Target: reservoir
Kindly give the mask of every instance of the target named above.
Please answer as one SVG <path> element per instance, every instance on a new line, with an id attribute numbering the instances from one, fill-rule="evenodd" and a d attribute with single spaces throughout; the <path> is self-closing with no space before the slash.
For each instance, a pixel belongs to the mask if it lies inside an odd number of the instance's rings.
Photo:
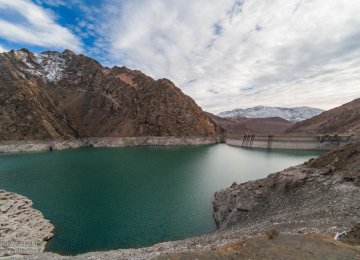
<path id="1" fill-rule="evenodd" d="M 214 231 L 216 226 L 212 216 L 212 201 L 214 192 L 229 187 L 235 181 L 239 183 L 265 177 L 269 174 L 303 162 L 324 153 L 319 151 L 295 151 L 256 149 L 245 149 L 224 144 L 203 146 L 153 147 L 113 148 L 91 148 L 40 153 L 0 154 L 0 188 L 26 196 L 34 202 L 34 208 L 40 210 L 55 227 L 55 235 L 49 242 L 46 250 L 67 255 L 104 250 L 142 247 L 165 241 L 181 239 Z"/>

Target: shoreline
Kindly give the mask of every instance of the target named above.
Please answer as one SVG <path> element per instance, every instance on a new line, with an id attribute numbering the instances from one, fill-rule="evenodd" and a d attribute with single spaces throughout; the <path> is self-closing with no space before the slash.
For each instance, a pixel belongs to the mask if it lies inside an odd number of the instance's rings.
<path id="1" fill-rule="evenodd" d="M 34 152 L 49 151 L 57 151 L 69 149 L 74 149 L 88 147 L 93 147 L 97 148 L 104 147 L 109 147 L 113 148 L 120 147 L 151 146 L 170 146 L 193 145 L 206 145 L 220 143 L 221 141 L 219 137 L 202 136 L 188 137 L 181 137 L 171 136 L 165 137 L 150 136 L 146 137 L 103 137 L 99 138 L 95 137 L 70 140 L 18 140 L 0 141 L 0 153 Z"/>
<path id="2" fill-rule="evenodd" d="M 297 150 L 321 150 L 328 151 L 341 146 L 345 145 L 350 142 L 359 141 L 359 138 L 355 138 L 350 135 L 345 135 L 335 136 L 336 141 L 332 140 L 333 136 L 316 136 L 306 135 L 302 136 L 286 135 L 277 135 L 271 136 L 271 142 L 268 135 L 231 135 L 226 137 L 216 136 L 151 136 L 129 137 L 92 137 L 66 140 L 62 139 L 48 140 L 0 140 L 0 154 L 5 153 L 32 152 L 57 151 L 69 149 L 75 149 L 88 147 L 103 148 L 114 148 L 144 146 L 176 146 L 199 145 L 206 145 L 222 143 L 226 143 L 227 145 L 245 148 L 276 149 Z"/>

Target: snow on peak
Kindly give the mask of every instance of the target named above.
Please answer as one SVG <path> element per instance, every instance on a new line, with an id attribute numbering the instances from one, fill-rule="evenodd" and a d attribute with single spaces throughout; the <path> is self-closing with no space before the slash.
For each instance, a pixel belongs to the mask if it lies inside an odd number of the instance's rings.
<path id="1" fill-rule="evenodd" d="M 35 61 L 40 65 L 43 78 L 44 78 L 49 81 L 54 82 L 58 81 L 59 80 L 63 77 L 63 71 L 65 70 L 66 66 L 66 62 L 65 60 L 60 53 L 42 53 L 40 54 L 35 54 Z"/>
<path id="2" fill-rule="evenodd" d="M 28 68 L 32 69 L 34 68 L 33 64 L 32 64 L 28 61 L 30 61 L 29 53 L 28 52 L 23 50 L 18 50 L 20 51 L 15 51 L 15 53 L 16 57 L 22 61 Z"/>
<path id="3" fill-rule="evenodd" d="M 297 122 L 305 120 L 320 114 L 325 111 L 324 110 L 308 107 L 298 107 L 290 108 L 272 107 L 258 106 L 253 108 L 243 109 L 239 108 L 231 111 L 227 111 L 219 113 L 218 116 L 223 117 L 233 117 L 260 118 L 279 117 L 285 119 L 289 121 L 293 121 Z"/>
<path id="4" fill-rule="evenodd" d="M 45 81 L 54 82 L 61 80 L 64 74 L 63 73 L 66 67 L 66 61 L 62 54 L 57 52 L 42 52 L 44 53 L 30 55 L 28 51 L 20 50 L 15 52 L 16 56 L 26 65 L 26 71 L 33 75 L 36 75 L 44 79 Z"/>

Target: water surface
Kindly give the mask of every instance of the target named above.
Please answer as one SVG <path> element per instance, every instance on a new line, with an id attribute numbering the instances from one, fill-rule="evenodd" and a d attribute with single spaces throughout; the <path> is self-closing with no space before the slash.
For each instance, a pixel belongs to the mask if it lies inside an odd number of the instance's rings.
<path id="1" fill-rule="evenodd" d="M 261 178 L 292 165 L 300 164 L 310 158 L 318 156 L 321 152 L 313 151 L 249 150 L 220 144 L 207 146 L 110 148 L 69 150 L 49 153 L 36 153 L 0 155 L 0 188 L 27 196 L 34 201 L 34 208 L 39 209 L 55 227 L 55 235 L 48 244 L 47 250 L 64 254 L 74 254 L 98 250 L 141 247 L 164 241 L 174 240 L 214 231 L 216 227 L 212 215 L 212 198 L 215 191 L 228 187 L 235 181 L 240 182 Z"/>

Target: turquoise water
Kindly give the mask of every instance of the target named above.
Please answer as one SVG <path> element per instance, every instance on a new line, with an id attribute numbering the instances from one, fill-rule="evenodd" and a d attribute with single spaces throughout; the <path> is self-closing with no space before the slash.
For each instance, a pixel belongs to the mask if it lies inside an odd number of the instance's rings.
<path id="1" fill-rule="evenodd" d="M 40 210 L 55 225 L 55 235 L 49 242 L 46 250 L 66 254 L 75 254 L 89 251 L 141 247 L 164 241 L 174 240 L 214 231 L 216 227 L 212 217 L 212 200 L 214 192 L 231 185 L 234 181 L 242 182 L 267 176 L 268 174 L 305 161 L 321 153 L 314 151 L 282 151 L 250 150 L 219 144 L 220 145 L 181 147 L 153 147 L 85 149 L 63 151 L 48 153 L 36 153 L 0 155 L 0 188 L 19 193 L 33 200 L 35 208 Z"/>

